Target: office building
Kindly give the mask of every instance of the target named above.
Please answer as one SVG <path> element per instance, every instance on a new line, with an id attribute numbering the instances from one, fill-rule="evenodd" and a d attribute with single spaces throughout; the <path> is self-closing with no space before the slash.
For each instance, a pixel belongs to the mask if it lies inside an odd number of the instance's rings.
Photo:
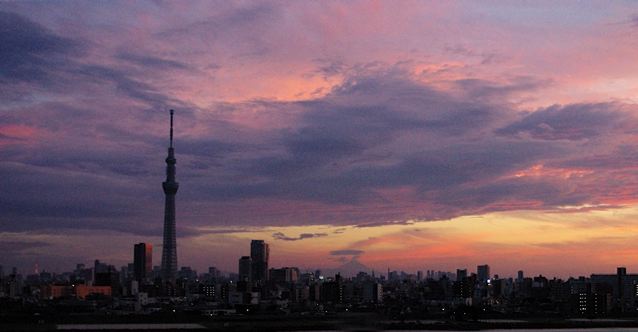
<path id="1" fill-rule="evenodd" d="M 481 265 L 477 266 L 477 278 L 479 282 L 486 282 L 491 277 L 489 264 L 488 266 L 486 263 L 485 265 Z"/>
<path id="2" fill-rule="evenodd" d="M 251 270 L 252 272 L 252 260 L 250 256 L 242 256 L 239 260 L 238 270 L 239 276 L 239 281 L 247 282 L 251 282 L 252 275 Z"/>
<path id="3" fill-rule="evenodd" d="M 268 280 L 268 275 L 269 245 L 262 240 L 251 240 L 251 253 L 250 257 L 252 260 L 252 265 L 251 269 L 252 277 L 252 282 L 257 283 L 262 283 Z"/>
<path id="4" fill-rule="evenodd" d="M 152 245 L 145 243 L 139 243 L 134 245 L 134 261 L 133 265 L 134 273 L 134 279 L 141 283 L 149 280 L 150 278 L 152 270 Z"/>

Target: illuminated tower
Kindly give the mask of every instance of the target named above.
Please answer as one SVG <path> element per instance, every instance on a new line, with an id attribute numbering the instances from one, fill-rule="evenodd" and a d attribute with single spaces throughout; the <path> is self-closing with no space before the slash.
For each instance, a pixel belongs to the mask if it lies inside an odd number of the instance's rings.
<path id="1" fill-rule="evenodd" d="M 161 270 L 162 278 L 163 281 L 173 283 L 175 280 L 177 269 L 176 234 L 175 211 L 175 196 L 178 189 L 179 185 L 175 180 L 176 166 L 175 168 L 176 160 L 174 156 L 173 139 L 173 117 L 174 111 L 170 109 L 170 144 L 168 150 L 168 155 L 165 161 L 167 165 L 166 172 L 166 181 L 162 183 L 163 188 L 165 195 L 165 208 Z"/>

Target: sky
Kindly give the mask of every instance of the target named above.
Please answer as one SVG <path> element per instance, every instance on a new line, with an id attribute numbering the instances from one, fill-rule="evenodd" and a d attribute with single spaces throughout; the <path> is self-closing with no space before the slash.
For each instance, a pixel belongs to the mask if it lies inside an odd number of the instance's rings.
<path id="1" fill-rule="evenodd" d="M 147 242 L 154 245 L 154 265 L 160 265 L 164 199 L 162 190 L 168 141 L 168 109 L 175 109 L 175 143 L 179 189 L 177 196 L 178 264 L 203 271 L 211 265 L 235 273 L 239 256 L 249 254 L 250 239 L 263 239 L 271 245 L 271 266 L 297 266 L 303 269 L 330 268 L 354 260 L 376 270 L 453 270 L 489 263 L 493 273 L 511 277 L 516 271 L 562 277 L 614 272 L 616 266 L 627 266 L 629 274 L 638 272 L 638 5 L 632 1 L 520 1 L 0 1 L 0 194 L 0 265 L 30 274 L 35 268 L 61 272 L 98 259 L 120 267 L 132 261 L 134 243 Z"/>

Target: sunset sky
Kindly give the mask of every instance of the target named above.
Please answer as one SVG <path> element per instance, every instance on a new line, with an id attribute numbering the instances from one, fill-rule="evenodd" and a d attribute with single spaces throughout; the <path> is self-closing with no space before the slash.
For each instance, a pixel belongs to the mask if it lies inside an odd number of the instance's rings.
<path id="1" fill-rule="evenodd" d="M 250 239 L 263 239 L 271 245 L 271 266 L 298 266 L 303 269 L 330 268 L 354 259 L 376 270 L 454 270 L 489 263 L 493 273 L 511 277 L 516 271 L 562 277 L 614 271 L 616 266 L 626 266 L 629 273 L 638 273 L 638 4 L 634 1 L 9 1 L 0 4 L 0 265 L 30 273 L 34 267 L 61 272 L 98 259 L 119 267 L 132 261 L 134 242 L 152 242 L 155 266 L 160 264 L 164 200 L 163 188 L 170 108 L 175 109 L 177 173 L 180 188 L 177 197 L 178 264 L 204 271 L 209 265 L 236 273 L 238 257 L 249 253 Z"/>

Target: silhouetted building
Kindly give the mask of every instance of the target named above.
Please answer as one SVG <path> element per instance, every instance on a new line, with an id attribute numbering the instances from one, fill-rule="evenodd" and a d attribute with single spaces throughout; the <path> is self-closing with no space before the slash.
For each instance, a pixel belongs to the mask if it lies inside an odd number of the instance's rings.
<path id="1" fill-rule="evenodd" d="M 456 276 L 456 280 L 459 281 L 463 280 L 463 279 L 467 278 L 467 269 L 457 269 Z"/>
<path id="2" fill-rule="evenodd" d="M 145 243 L 139 243 L 134 245 L 134 261 L 133 265 L 134 271 L 134 279 L 141 283 L 147 281 L 150 277 L 152 270 L 152 245 Z"/>
<path id="3" fill-rule="evenodd" d="M 252 276 L 252 260 L 250 256 L 242 256 L 239 260 L 238 270 L 239 276 L 239 281 L 250 282 L 251 282 Z"/>
<path id="4" fill-rule="evenodd" d="M 106 272 L 108 271 L 108 264 L 104 263 L 102 263 L 98 260 L 96 259 L 94 262 L 94 266 L 93 270 L 94 274 Z"/>
<path id="5" fill-rule="evenodd" d="M 366 302 L 375 303 L 381 303 L 383 300 L 383 286 L 379 283 L 372 281 L 368 281 L 363 284 L 362 289 L 362 301 Z"/>
<path id="6" fill-rule="evenodd" d="M 262 240 L 251 240 L 251 254 L 252 264 L 251 269 L 252 283 L 262 283 L 268 279 L 268 272 L 269 250 L 269 245 Z"/>
<path id="7" fill-rule="evenodd" d="M 638 283 L 638 274 L 627 274 L 625 267 L 619 267 L 616 274 L 591 274 L 591 283 L 598 285 L 606 284 L 611 288 L 612 302 L 609 307 L 616 312 L 621 312 L 634 311 L 638 297 L 636 297 L 636 286 Z"/>
<path id="8" fill-rule="evenodd" d="M 490 273 L 490 269 L 489 265 L 485 264 L 486 265 L 481 265 L 477 266 L 477 278 L 479 282 L 486 282 L 491 277 Z"/>
<path id="9" fill-rule="evenodd" d="M 111 291 L 113 296 L 120 295 L 120 279 L 119 273 L 116 268 L 112 265 L 103 264 L 104 268 L 100 265 L 99 261 L 96 260 L 96 269 L 94 275 L 93 286 L 107 286 L 111 287 Z"/>
<path id="10" fill-rule="evenodd" d="M 325 303 L 331 303 L 335 304 L 339 303 L 343 303 L 344 297 L 344 292 L 341 275 L 337 274 L 334 281 L 324 282 L 321 286 L 321 301 Z"/>
<path id="11" fill-rule="evenodd" d="M 209 267 L 208 272 L 210 276 L 212 279 L 216 279 L 220 278 L 221 274 L 221 272 L 215 267 Z"/>
<path id="12" fill-rule="evenodd" d="M 162 278 L 164 282 L 174 283 L 177 271 L 176 233 L 175 213 L 175 196 L 179 186 L 175 179 L 176 167 L 176 159 L 174 155 L 173 140 L 173 117 L 174 111 L 170 110 L 170 144 L 168 150 L 168 155 L 165 161 L 167 165 L 166 170 L 166 181 L 162 183 L 165 196 L 165 208 L 164 221 L 163 240 L 161 270 Z"/>
<path id="13" fill-rule="evenodd" d="M 188 266 L 182 266 L 178 272 L 177 273 L 178 278 L 181 279 L 186 280 L 193 281 L 197 279 L 197 271 Z"/>
<path id="14" fill-rule="evenodd" d="M 300 273 L 298 268 L 294 267 L 284 267 L 277 269 L 270 269 L 270 280 L 279 283 L 295 283 L 298 281 Z"/>

